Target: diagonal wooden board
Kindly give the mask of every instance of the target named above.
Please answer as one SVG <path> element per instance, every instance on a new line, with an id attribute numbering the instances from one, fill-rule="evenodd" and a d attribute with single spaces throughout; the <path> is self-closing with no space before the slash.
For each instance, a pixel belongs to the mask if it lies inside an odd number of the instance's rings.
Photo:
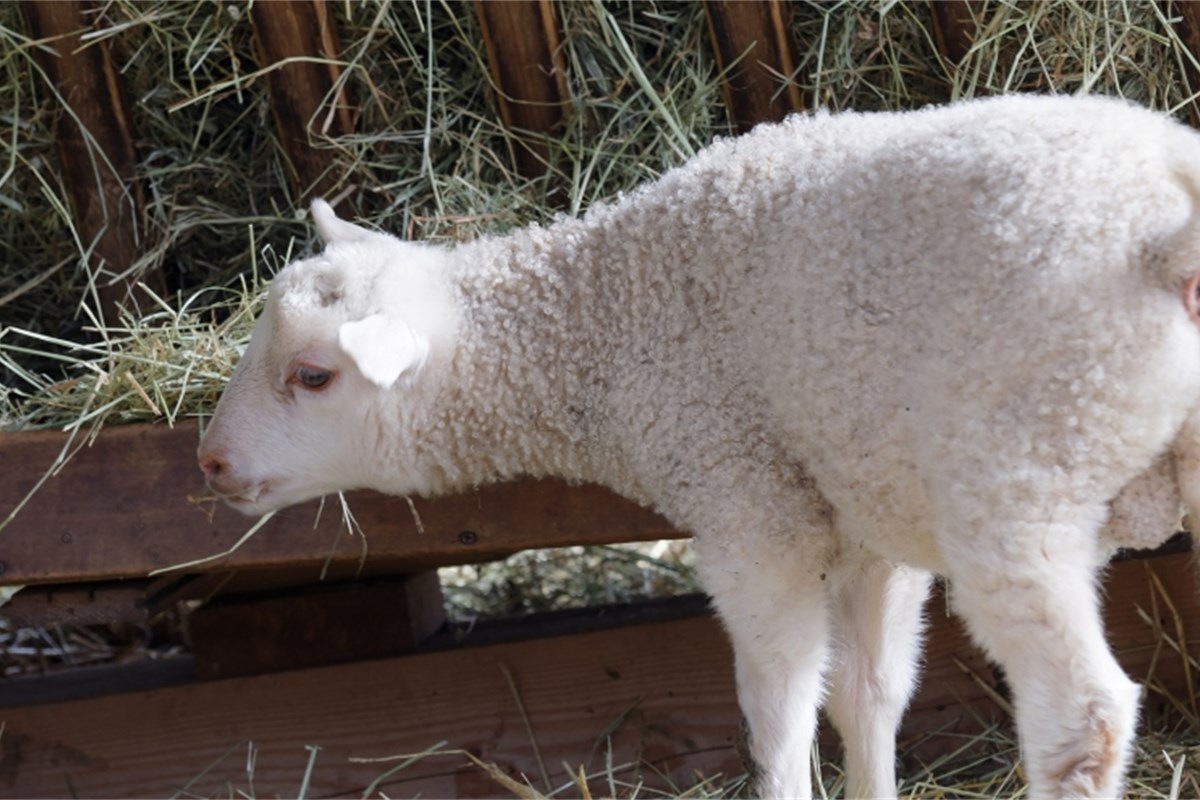
<path id="1" fill-rule="evenodd" d="M 778 0 L 750 3 L 733 0 L 709 0 L 705 3 L 706 19 L 713 55 L 723 79 L 723 90 L 729 117 L 739 132 L 747 132 L 760 122 L 782 120 L 790 113 L 804 111 L 804 102 L 798 85 L 789 78 L 795 74 L 796 54 L 790 34 L 792 7 Z"/>
<path id="2" fill-rule="evenodd" d="M 528 178 L 537 178 L 548 171 L 552 162 L 550 148 L 545 137 L 556 138 L 562 135 L 565 111 L 571 103 L 567 82 L 568 69 L 561 44 L 561 29 L 553 3 L 548 0 L 518 0 L 502 3 L 476 2 L 476 9 L 480 35 L 486 50 L 489 69 L 496 88 L 495 100 L 505 126 L 513 135 L 513 156 L 520 173 Z"/>
<path id="3" fill-rule="evenodd" d="M 567 782 L 565 769 L 601 769 L 609 740 L 617 765 L 642 758 L 680 786 L 690 785 L 696 772 L 710 776 L 741 771 L 732 746 L 739 718 L 734 697 L 731 654 L 718 624 L 706 616 L 345 665 L 0 710 L 0 796 L 163 797 L 193 780 L 189 790 L 205 797 L 250 789 L 246 768 L 248 742 L 254 744 L 254 796 L 296 796 L 313 746 L 319 746 L 308 797 L 358 795 L 393 763 L 353 763 L 350 757 L 373 758 L 421 751 L 443 740 L 500 766 L 511 777 L 527 776 L 541 788 L 540 770 L 530 741 L 535 740 L 553 786 Z M 990 697 L 998 690 L 996 675 L 936 597 L 931 603 L 924 676 L 900 735 L 901 751 L 909 764 L 919 764 L 962 745 L 962 735 L 1004 715 Z M 1150 573 L 1156 574 L 1179 615 L 1170 614 L 1160 595 L 1156 620 L 1174 638 L 1177 618 L 1193 655 L 1200 638 L 1200 611 L 1190 553 L 1117 563 L 1108 575 L 1106 616 L 1111 642 L 1129 673 L 1142 679 L 1148 672 L 1174 696 L 1187 700 L 1182 659 L 1137 611 L 1153 609 Z M 391 778 L 380 787 L 390 796 L 463 797 L 505 796 L 506 792 L 459 754 L 424 759 Z M 1166 702 L 1154 693 L 1146 698 L 1144 717 L 1157 718 Z M 664 778 L 645 768 L 647 785 L 665 786 Z M 599 781 L 592 792 L 608 791 Z"/>
<path id="4" fill-rule="evenodd" d="M 46 482 L 0 536 L 0 584 L 64 583 L 140 577 L 151 571 L 219 553 L 234 545 L 255 521 L 208 499 L 194 457 L 198 436 L 194 422 L 174 426 L 138 424 L 104 429 L 91 446 L 80 446 L 59 474 Z M 569 486 L 560 482 L 525 480 L 432 500 L 412 499 L 424 532 L 419 531 L 406 500 L 367 492 L 351 493 L 350 505 L 366 536 L 366 557 L 370 563 L 394 563 L 405 570 L 486 560 L 528 548 L 678 538 L 682 535 L 654 513 L 597 486 Z M 336 497 L 319 517 L 315 501 L 280 512 L 232 556 L 188 569 L 192 572 L 310 567 L 314 582 L 327 562 L 356 569 L 364 552 L 363 540 L 343 527 Z M 54 463 L 68 437 L 56 430 L 0 434 L 0 520 L 7 516 Z"/>

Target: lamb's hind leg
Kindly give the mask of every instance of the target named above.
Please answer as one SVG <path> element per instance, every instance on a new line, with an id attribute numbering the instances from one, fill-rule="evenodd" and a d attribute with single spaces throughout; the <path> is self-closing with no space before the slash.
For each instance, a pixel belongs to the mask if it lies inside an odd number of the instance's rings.
<path id="1" fill-rule="evenodd" d="M 927 599 L 931 575 L 924 571 L 876 561 L 851 566 L 851 573 L 840 577 L 832 603 L 833 651 L 827 714 L 841 735 L 845 752 L 847 781 L 846 798 L 895 798 L 895 734 L 917 680 L 924 603 Z"/>
<path id="2" fill-rule="evenodd" d="M 1124 772 L 1130 756 L 1140 692 L 1124 673 L 1106 645 L 1095 582 L 1098 562 L 1095 532 L 1103 509 L 1031 504 L 991 508 L 1011 515 L 1008 519 L 951 515 L 942 519 L 941 544 L 947 567 L 953 609 L 965 618 L 973 635 L 1004 668 L 1013 691 L 1025 769 L 1033 798 L 1120 797 Z M 1025 510 L 1024 520 L 1010 517 Z"/>
<path id="3" fill-rule="evenodd" d="M 791 513 L 772 516 L 773 525 L 787 519 L 793 530 L 771 530 L 756 526 L 734 533 L 728 529 L 700 531 L 697 536 L 701 576 L 728 631 L 734 649 L 738 697 L 750 731 L 751 754 L 760 771 L 755 796 L 778 798 L 808 798 L 812 796 L 811 749 L 822 692 L 822 674 L 827 658 L 827 614 L 825 596 L 825 555 L 829 539 L 828 520 L 805 524 L 803 508 Z"/>

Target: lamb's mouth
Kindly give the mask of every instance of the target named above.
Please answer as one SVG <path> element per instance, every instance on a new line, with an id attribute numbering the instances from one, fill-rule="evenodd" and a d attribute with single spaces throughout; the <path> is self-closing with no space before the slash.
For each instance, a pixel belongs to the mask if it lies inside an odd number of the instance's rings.
<path id="1" fill-rule="evenodd" d="M 264 497 L 269 491 L 271 484 L 267 481 L 262 481 L 239 491 L 222 491 L 211 486 L 209 487 L 219 499 L 238 511 L 248 514 L 256 513 L 261 505 Z"/>

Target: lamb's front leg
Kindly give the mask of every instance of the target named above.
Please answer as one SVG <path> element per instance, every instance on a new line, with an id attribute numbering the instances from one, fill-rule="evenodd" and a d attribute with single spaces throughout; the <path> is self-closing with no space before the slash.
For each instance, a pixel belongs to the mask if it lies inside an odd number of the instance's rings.
<path id="1" fill-rule="evenodd" d="M 827 659 L 826 551 L 829 540 L 828 521 L 819 516 L 806 525 L 802 508 L 769 521 L 774 526 L 785 518 L 791 527 L 790 531 L 756 526 L 733 533 L 730 529 L 698 531 L 697 540 L 701 577 L 728 631 L 735 654 L 738 698 L 749 728 L 751 753 L 760 773 L 755 795 L 772 798 L 808 798 L 812 797 L 811 751 L 822 692 L 822 675 Z"/>
<path id="2" fill-rule="evenodd" d="M 926 571 L 875 561 L 848 566 L 848 573 L 838 576 L 832 605 L 833 627 L 833 656 L 826 712 L 841 735 L 846 754 L 846 798 L 895 798 L 895 734 L 917 681 L 924 607 L 932 577 Z"/>

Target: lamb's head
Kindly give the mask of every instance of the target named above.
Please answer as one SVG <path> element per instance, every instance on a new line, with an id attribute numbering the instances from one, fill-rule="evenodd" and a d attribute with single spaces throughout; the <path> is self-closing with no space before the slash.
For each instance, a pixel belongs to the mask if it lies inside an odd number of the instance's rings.
<path id="1" fill-rule="evenodd" d="M 339 220 L 327 203 L 317 200 L 311 207 L 318 231 L 326 246 L 320 255 L 288 265 L 272 281 L 264 310 L 201 442 L 197 458 L 211 488 L 233 506 L 248 513 L 260 513 L 333 492 L 355 488 L 417 493 L 426 489 L 418 468 L 402 461 L 408 442 L 436 406 L 438 391 L 451 360 L 457 318 L 443 280 L 446 250 L 410 243 Z"/>

